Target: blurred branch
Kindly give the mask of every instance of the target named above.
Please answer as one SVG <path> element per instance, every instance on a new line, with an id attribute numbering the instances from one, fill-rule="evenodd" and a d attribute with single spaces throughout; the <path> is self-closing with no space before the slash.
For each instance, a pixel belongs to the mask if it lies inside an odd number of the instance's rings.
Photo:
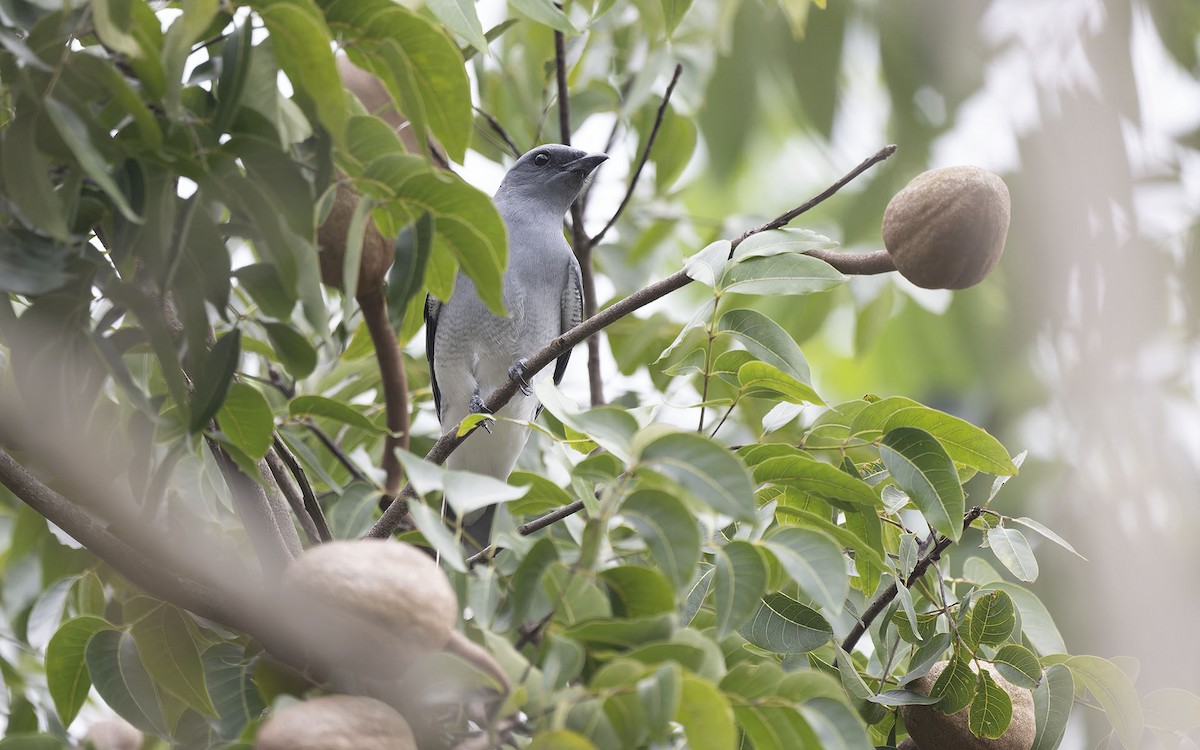
<path id="1" fill-rule="evenodd" d="M 288 513 L 281 507 L 275 508 L 263 486 L 245 474 L 218 442 L 206 436 L 205 440 L 210 451 L 217 463 L 233 498 L 235 506 L 250 539 L 254 550 L 264 570 L 273 575 L 280 573 L 300 551 L 299 541 Z M 283 528 L 284 522 L 295 539 L 294 547 Z"/>
<path id="2" fill-rule="evenodd" d="M 531 534 L 579 512 L 584 508 L 584 503 L 580 501 L 575 501 L 565 506 L 556 509 L 517 527 L 517 532 L 524 537 Z M 493 545 L 487 547 L 466 560 L 468 566 L 473 566 L 490 558 L 496 550 Z"/>
<path id="3" fill-rule="evenodd" d="M 276 481 L 283 488 L 310 540 L 313 544 L 331 541 L 332 536 L 323 512 L 305 472 L 294 455 L 286 446 L 280 436 L 276 434 L 273 439 L 273 446 L 267 457 L 273 473 L 277 474 Z M 295 484 L 280 475 L 284 470 L 291 476 Z"/>
<path id="4" fill-rule="evenodd" d="M 625 297 L 550 342 L 542 349 L 527 359 L 525 370 L 529 378 L 579 343 L 629 314 L 691 283 L 691 279 L 683 269 Z M 842 187 L 875 163 L 885 160 L 896 150 L 896 146 L 887 146 L 870 157 L 833 185 L 800 207 L 783 215 L 794 218 L 832 196 Z M 393 503 L 366 534 L 370 538 L 387 538 L 396 530 L 407 512 L 407 503 Z M 424 458 L 432 463 L 441 464 L 467 437 L 457 435 L 458 426 L 454 425 L 440 437 Z M 485 409 L 494 414 L 510 401 L 517 391 L 518 384 L 511 380 L 492 392 L 485 401 Z M 749 236 L 781 226 L 777 219 L 743 234 L 732 243 L 734 247 Z M 401 493 L 402 498 L 416 497 L 414 489 L 408 484 Z M 839 270 L 844 270 L 836 264 L 830 264 Z M 844 256 L 853 259 L 852 253 Z"/>
<path id="5" fill-rule="evenodd" d="M 842 650 L 850 653 L 862 636 L 874 621 L 894 599 L 898 593 L 897 582 L 893 583 L 876 597 L 868 607 L 846 636 L 841 645 Z M 904 583 L 906 588 L 911 588 L 924 574 L 930 566 L 940 559 L 941 554 L 954 542 L 950 537 L 938 537 L 936 532 L 932 531 L 922 546 L 928 547 L 931 540 L 937 539 L 936 543 L 918 560 L 913 570 Z M 964 532 L 984 512 L 979 506 L 971 508 L 964 516 L 963 525 Z"/>
<path id="6" fill-rule="evenodd" d="M 369 334 L 376 352 L 385 404 L 387 427 L 389 433 L 385 439 L 381 465 L 386 474 L 385 497 L 393 497 L 400 491 L 403 479 L 403 470 L 395 454 L 396 449 L 407 449 L 410 437 L 410 424 L 407 377 L 401 352 L 389 320 L 386 301 L 381 289 L 369 295 L 360 295 L 358 299 Z"/>
<path id="7" fill-rule="evenodd" d="M 522 151 L 515 143 L 507 131 L 503 126 L 494 116 L 478 107 L 474 107 L 475 112 L 484 118 L 491 129 L 503 142 L 507 147 L 511 155 L 518 159 L 521 155 Z"/>
<path id="8" fill-rule="evenodd" d="M 665 92 L 661 103 L 657 111 L 656 118 L 651 130 L 625 194 L 620 204 L 606 225 L 594 236 L 588 240 L 589 247 L 595 247 L 616 223 L 631 200 L 643 170 L 648 161 L 652 149 L 665 118 L 665 114 L 675 87 L 681 76 L 683 68 L 682 64 L 677 64 L 670 82 Z"/>

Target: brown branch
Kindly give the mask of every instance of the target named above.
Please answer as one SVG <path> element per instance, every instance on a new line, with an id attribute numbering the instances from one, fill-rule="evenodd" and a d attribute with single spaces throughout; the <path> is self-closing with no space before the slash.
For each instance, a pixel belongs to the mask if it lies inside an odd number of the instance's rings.
<path id="1" fill-rule="evenodd" d="M 642 172 L 647 163 L 652 149 L 664 120 L 668 105 L 676 85 L 682 74 L 682 64 L 677 64 L 670 82 L 665 92 L 661 103 L 657 111 L 656 118 L 640 157 L 623 199 L 607 224 L 594 236 L 588 241 L 589 247 L 595 247 L 610 229 L 614 226 L 632 198 Z"/>
<path id="2" fill-rule="evenodd" d="M 874 621 L 886 608 L 898 594 L 897 582 L 893 583 L 878 595 L 855 624 L 843 641 L 840 648 L 849 654 L 858 641 Z M 904 584 L 906 588 L 910 588 L 922 577 L 929 567 L 939 559 L 941 555 L 954 541 L 949 537 L 940 537 L 932 530 L 926 544 L 937 537 L 937 541 L 917 562 Z M 984 512 L 979 506 L 971 508 L 964 516 L 963 525 L 964 532 Z"/>
<path id="3" fill-rule="evenodd" d="M 275 507 L 265 489 L 252 478 L 246 475 L 222 446 L 214 440 L 206 436 L 205 441 L 221 472 L 232 497 L 237 511 L 258 558 L 265 571 L 272 575 L 280 574 L 300 551 L 299 541 L 288 513 L 281 507 Z M 295 545 L 290 544 L 291 537 L 295 537 Z"/>
<path id="4" fill-rule="evenodd" d="M 68 500 L 41 482 L 5 450 L 0 447 L 0 482 L 37 513 L 56 525 L 131 582 L 156 597 L 171 602 L 202 616 L 244 630 L 247 613 L 220 588 L 179 572 L 188 566 L 169 566 L 152 559 L 111 532 L 111 526 Z"/>
<path id="5" fill-rule="evenodd" d="M 310 544 L 316 544 L 322 541 L 315 523 L 305 508 L 303 495 L 291 477 L 279 456 L 277 449 L 268 450 L 265 461 L 276 484 L 282 492 L 304 532 Z"/>
<path id="6" fill-rule="evenodd" d="M 495 134 L 499 136 L 504 143 L 508 148 L 511 155 L 517 158 L 521 156 L 523 152 L 515 143 L 507 131 L 503 126 L 494 116 L 478 107 L 473 108 L 484 119 Z"/>
<path id="7" fill-rule="evenodd" d="M 581 511 L 584 507 L 584 502 L 577 500 L 563 507 L 556 509 L 517 527 L 517 532 L 522 536 L 527 536 Z M 486 548 L 468 558 L 466 562 L 470 567 L 487 560 L 495 552 L 494 545 Z"/>
<path id="8" fill-rule="evenodd" d="M 555 50 L 557 95 L 559 110 L 559 125 L 561 142 L 565 145 L 571 145 L 571 132 L 569 98 L 565 57 L 565 38 L 563 32 L 556 30 L 554 34 Z"/>
<path id="9" fill-rule="evenodd" d="M 891 256 L 885 249 L 866 253 L 853 253 L 824 249 L 813 249 L 804 252 L 803 254 L 822 260 L 842 273 L 849 275 L 872 275 L 895 271 L 896 268 Z"/>
<path id="10" fill-rule="evenodd" d="M 386 474 L 385 497 L 393 497 L 400 491 L 403 480 L 403 471 L 395 452 L 396 448 L 407 449 L 409 443 L 410 425 L 407 378 L 402 355 L 393 330 L 389 321 L 386 301 L 381 289 L 372 294 L 360 296 L 358 299 L 369 334 L 376 352 L 385 404 L 387 426 L 389 433 L 385 440 L 381 465 Z"/>
<path id="11" fill-rule="evenodd" d="M 895 144 L 886 146 L 865 160 L 825 190 L 799 206 L 782 214 L 771 221 L 747 231 L 733 241 L 731 251 L 744 240 L 753 235 L 762 232 L 781 228 L 800 215 L 810 210 L 833 195 L 875 164 L 887 159 L 898 149 Z"/>
<path id="12" fill-rule="evenodd" d="M 633 293 L 599 312 L 550 342 L 526 361 L 525 369 L 527 377 L 531 377 L 574 346 L 625 316 L 691 283 L 692 279 L 682 270 Z M 367 538 L 387 538 L 394 532 L 407 512 L 406 504 L 395 503 L 386 510 L 367 534 Z M 889 157 L 895 150 L 895 146 L 889 146 L 877 153 L 821 194 L 803 205 L 808 210 L 834 194 L 839 189 L 871 165 Z M 441 464 L 466 439 L 457 435 L 456 424 L 438 439 L 425 458 L 435 464 Z M 495 414 L 516 394 L 518 386 L 515 381 L 509 381 L 492 392 L 485 402 L 486 410 Z M 736 243 L 756 233 L 778 227 L 772 222 L 741 235 Z M 401 497 L 415 498 L 415 492 L 410 484 L 402 490 Z"/>
<path id="13" fill-rule="evenodd" d="M 303 468 L 295 456 L 287 447 L 280 436 L 276 433 L 272 447 L 298 485 L 303 502 L 303 517 L 307 517 L 312 524 L 317 537 L 312 541 L 327 542 L 332 540 L 332 535 L 320 504 Z"/>

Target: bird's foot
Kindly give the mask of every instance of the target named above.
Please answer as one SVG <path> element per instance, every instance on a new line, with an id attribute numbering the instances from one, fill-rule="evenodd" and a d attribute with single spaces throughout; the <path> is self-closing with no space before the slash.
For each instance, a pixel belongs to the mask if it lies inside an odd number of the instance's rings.
<path id="1" fill-rule="evenodd" d="M 491 434 L 491 426 L 496 421 L 491 416 L 485 404 L 479 394 L 477 393 L 472 396 L 469 406 L 471 412 L 477 414 L 488 414 L 485 418 L 479 422 L 479 426 L 483 428 L 488 434 Z"/>
<path id="2" fill-rule="evenodd" d="M 525 374 L 527 363 L 527 359 L 521 358 L 509 368 L 508 373 L 510 379 L 517 383 L 521 392 L 525 396 L 531 396 L 533 392 Z"/>

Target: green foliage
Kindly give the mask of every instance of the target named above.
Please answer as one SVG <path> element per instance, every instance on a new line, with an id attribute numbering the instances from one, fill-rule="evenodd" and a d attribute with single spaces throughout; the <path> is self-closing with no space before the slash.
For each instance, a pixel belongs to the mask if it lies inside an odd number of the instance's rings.
<path id="1" fill-rule="evenodd" d="M 645 149 L 662 106 L 663 121 L 643 179 L 593 259 L 619 297 L 680 268 L 696 283 L 667 310 L 629 316 L 607 330 L 607 345 L 621 372 L 653 385 L 608 384 L 609 405 L 587 408 L 543 380 L 535 391 L 547 414 L 509 482 L 438 468 L 415 457 L 438 439 L 424 358 L 404 353 L 412 452 L 396 453 L 415 491 L 404 539 L 434 549 L 469 615 L 460 629 L 495 658 L 516 688 L 497 708 L 514 744 L 534 748 L 863 748 L 895 739 L 899 706 L 970 709 L 970 731 L 994 739 L 1009 727 L 1015 702 L 982 663 L 1033 697 L 1038 748 L 1056 748 L 1076 703 L 1101 708 L 1124 747 L 1138 747 L 1145 727 L 1184 734 L 1200 727 L 1196 697 L 1183 691 L 1151 693 L 1143 710 L 1132 678 L 1113 661 L 1069 653 L 1058 626 L 1033 590 L 1042 539 L 1076 550 L 1036 519 L 1011 516 L 1000 489 L 1021 463 L 986 429 L 903 396 L 852 398 L 815 334 L 826 326 L 860 353 L 913 309 L 890 280 L 868 292 L 810 252 L 839 244 L 808 228 L 757 232 L 735 243 L 747 223 L 716 204 L 709 180 L 739 180 L 739 162 L 779 125 L 765 103 L 770 86 L 785 88 L 800 126 L 829 139 L 840 104 L 837 64 L 854 3 L 592 2 L 512 1 L 512 17 L 486 32 L 472 2 L 367 0 L 156 3 L 100 0 L 81 6 L 0 1 L 0 423 L 18 402 L 82 469 L 35 440 L 2 443 L 112 543 L 81 551 L 8 492 L 0 500 L 4 636 L 21 646 L 0 659 L 10 702 L 5 747 L 64 747 L 94 695 L 155 741 L 188 748 L 246 748 L 267 705 L 318 687 L 189 586 L 163 586 L 159 574 L 203 588 L 251 581 L 260 595 L 276 583 L 264 535 L 316 544 L 281 499 L 320 505 L 334 539 L 361 538 L 376 522 L 382 489 L 372 468 L 390 437 L 377 358 L 353 293 L 368 219 L 395 243 L 384 295 L 393 337 L 406 345 L 418 330 L 425 293 L 447 298 L 461 270 L 498 314 L 508 253 L 506 229 L 489 197 L 446 166 L 540 143 L 559 139 L 555 32 L 562 33 L 573 123 L 613 127 L 613 156 Z M 403 677 L 455 707 L 433 713 L 448 738 L 471 731 L 461 696 L 498 680 L 440 654 Z M 317 235 L 338 183 L 362 195 L 349 221 L 342 290 L 320 287 Z M 885 170 L 823 221 L 850 243 L 874 231 L 892 174 Z M 411 141 L 346 94 L 336 77 L 340 53 L 380 80 Z M 443 498 L 458 516 L 497 506 L 496 553 L 471 561 L 442 514 Z M 922 164 L 935 134 L 909 112 L 904 147 Z M 885 84 L 906 113 L 920 89 L 903 70 L 890 70 Z M 171 570 L 169 552 L 195 544 L 212 571 Z M 527 535 L 519 525 L 576 502 L 583 511 Z M 661 90 L 678 59 L 686 62 L 678 93 L 667 103 Z M 933 83 L 953 111 L 967 95 L 941 78 Z M 948 660 L 927 697 L 909 685 Z M 274 528 L 246 506 L 261 494 Z M 892 60 L 904 51 L 885 33 L 880 47 Z M 1173 35 L 1172 54 L 1195 58 Z"/>

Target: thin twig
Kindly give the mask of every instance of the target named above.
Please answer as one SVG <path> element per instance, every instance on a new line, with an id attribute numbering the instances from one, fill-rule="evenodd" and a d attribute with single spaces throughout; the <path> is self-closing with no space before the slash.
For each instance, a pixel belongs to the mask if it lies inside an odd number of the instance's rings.
<path id="1" fill-rule="evenodd" d="M 584 508 L 584 503 L 580 501 L 574 501 L 517 527 L 517 533 L 524 537 L 533 533 L 579 512 Z M 468 566 L 473 566 L 490 558 L 495 552 L 494 545 L 487 547 L 466 560 Z"/>
<path id="2" fill-rule="evenodd" d="M 311 516 L 307 511 L 304 504 L 304 497 L 294 481 L 290 477 L 287 470 L 279 456 L 277 449 L 272 449 L 267 452 L 265 459 L 276 484 L 286 499 L 310 543 L 317 544 L 323 541 Z"/>
<path id="3" fill-rule="evenodd" d="M 332 535 L 319 502 L 303 468 L 295 456 L 287 447 L 278 433 L 274 438 L 273 448 L 296 481 L 302 497 L 305 514 L 311 521 L 317 533 L 317 538 L 322 542 L 332 541 Z"/>
<path id="4" fill-rule="evenodd" d="M 670 82 L 665 92 L 661 103 L 656 114 L 656 118 L 646 142 L 624 197 L 608 223 L 595 235 L 587 242 L 591 247 L 595 247 L 609 230 L 614 226 L 632 198 L 642 172 L 645 166 L 665 118 L 665 114 L 670 100 L 676 85 L 682 73 L 682 64 L 677 64 Z"/>
<path id="5" fill-rule="evenodd" d="M 841 648 L 849 654 L 877 616 L 884 611 L 898 593 L 897 583 L 893 582 L 866 609 L 860 619 L 849 632 L 843 641 Z M 923 544 L 928 545 L 930 540 L 937 538 L 936 543 L 918 560 L 913 570 L 904 583 L 905 587 L 909 588 L 917 582 L 930 566 L 938 560 L 942 554 L 954 541 L 949 537 L 937 537 L 936 532 L 932 531 Z M 964 532 L 982 513 L 982 509 L 974 506 L 964 515 L 963 526 Z"/>
<path id="6" fill-rule="evenodd" d="M 757 233 L 781 228 L 800 215 L 810 210 L 833 195 L 846 185 L 875 164 L 887 159 L 897 150 L 897 146 L 893 144 L 884 147 L 861 163 L 832 185 L 805 203 L 780 215 L 771 221 L 747 231 L 733 241 L 731 251 L 747 238 Z"/>
<path id="7" fill-rule="evenodd" d="M 503 126 L 494 116 L 478 107 L 474 107 L 475 111 L 484 119 L 495 134 L 499 136 L 508 148 L 511 155 L 518 158 L 522 155 L 523 151 L 517 146 L 507 131 Z"/>
<path id="8" fill-rule="evenodd" d="M 533 376 L 574 346 L 629 314 L 691 283 L 692 279 L 682 270 L 631 294 L 589 318 L 550 342 L 527 360 L 525 370 L 528 378 Z M 399 526 L 407 511 L 407 502 L 397 502 L 390 505 L 367 534 L 367 538 L 388 538 Z M 466 439 L 457 435 L 458 425 L 452 425 L 437 441 L 424 458 L 434 464 L 441 464 Z M 806 211 L 834 194 L 841 187 L 870 166 L 890 156 L 896 150 L 894 145 L 881 150 L 817 197 L 804 204 Z M 517 393 L 518 383 L 510 380 L 493 391 L 485 401 L 485 410 L 495 414 Z M 417 496 L 411 485 L 406 485 L 400 494 L 401 500 Z M 737 242 L 757 232 L 775 228 L 773 222 L 742 235 Z M 837 263 L 833 262 L 834 267 L 842 270 Z M 848 268 L 845 272 L 852 273 L 852 269 Z"/>
<path id="9" fill-rule="evenodd" d="M 303 425 L 308 428 L 335 458 L 343 465 L 354 480 L 362 482 L 370 482 L 367 476 L 357 466 L 341 448 L 334 439 L 323 430 L 311 418 L 303 421 Z"/>

